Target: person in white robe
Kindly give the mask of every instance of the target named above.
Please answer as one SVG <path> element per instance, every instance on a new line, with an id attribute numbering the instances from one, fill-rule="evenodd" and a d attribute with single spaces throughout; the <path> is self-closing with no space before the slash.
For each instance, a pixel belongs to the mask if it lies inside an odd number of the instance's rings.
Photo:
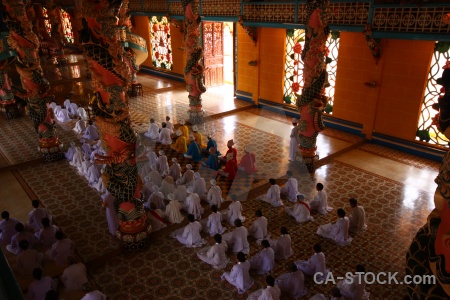
<path id="1" fill-rule="evenodd" d="M 308 291 L 304 283 L 304 275 L 302 271 L 297 269 L 296 263 L 295 265 L 294 263 L 289 266 L 290 272 L 282 274 L 276 278 L 275 282 L 279 287 L 281 291 L 286 293 L 295 299 L 299 299 L 306 295 Z"/>
<path id="2" fill-rule="evenodd" d="M 352 212 L 348 218 L 349 218 L 350 223 L 349 227 L 349 231 L 350 233 L 359 234 L 363 232 L 367 229 L 366 218 L 366 216 L 364 208 L 358 204 L 357 200 L 353 198 L 349 199 L 349 201 L 352 211 Z"/>
<path id="3" fill-rule="evenodd" d="M 63 122 L 67 122 L 71 121 L 71 119 L 69 115 L 69 113 L 67 109 L 63 108 L 64 109 L 61 109 L 56 117 L 58 121 Z"/>
<path id="4" fill-rule="evenodd" d="M 281 234 L 281 236 L 277 239 L 279 240 L 270 240 L 271 246 L 274 250 L 275 254 L 275 259 L 281 260 L 282 259 L 286 259 L 293 255 L 293 251 L 291 245 L 291 238 L 290 236 L 287 228 L 283 226 L 280 230 Z"/>
<path id="5" fill-rule="evenodd" d="M 145 136 L 149 138 L 154 140 L 158 139 L 159 135 L 159 126 L 156 124 L 154 119 L 152 117 L 150 120 L 150 124 L 148 129 L 146 133 L 144 133 Z"/>
<path id="6" fill-rule="evenodd" d="M 163 122 L 162 125 L 162 127 L 159 133 L 157 141 L 163 145 L 168 145 L 172 144 L 171 133 L 169 128 L 167 128 L 167 126 L 165 122 Z"/>
<path id="7" fill-rule="evenodd" d="M 70 164 L 75 167 L 79 170 L 81 170 L 81 166 L 83 162 L 84 158 L 84 154 L 81 149 L 80 147 L 76 147 L 75 151 L 75 155 L 74 153 L 71 163 L 70 161 Z"/>
<path id="8" fill-rule="evenodd" d="M 85 158 L 81 166 L 81 169 L 80 174 L 84 176 L 87 179 L 88 170 L 91 166 L 92 164 L 90 158 L 89 160 L 89 156 L 85 155 Z"/>
<path id="9" fill-rule="evenodd" d="M 236 227 L 233 231 L 228 233 L 223 236 L 223 240 L 227 243 L 229 248 L 231 248 L 234 253 L 241 252 L 247 254 L 250 252 L 249 243 L 247 239 L 248 235 L 248 230 L 243 225 L 242 227 L 242 223 L 240 219 L 236 219 L 234 223 L 235 227 Z"/>
<path id="10" fill-rule="evenodd" d="M 91 120 L 89 120 L 88 124 L 89 124 L 86 129 L 85 133 L 83 136 L 83 138 L 90 140 L 98 140 L 100 137 L 97 127 L 95 126 Z"/>
<path id="11" fill-rule="evenodd" d="M 182 202 L 184 204 L 188 196 L 186 186 L 182 185 L 178 185 L 174 192 L 175 193 L 173 193 L 176 200 Z"/>
<path id="12" fill-rule="evenodd" d="M 86 111 L 83 107 L 78 107 L 77 112 L 78 116 L 82 118 L 84 121 L 88 121 L 89 119 L 89 118 Z"/>
<path id="13" fill-rule="evenodd" d="M 68 267 L 64 269 L 63 273 L 61 276 L 61 281 L 65 287 L 65 291 L 71 292 L 72 291 L 78 291 L 82 290 L 84 285 L 88 283 L 86 268 L 84 264 L 80 262 L 81 263 L 76 263 L 75 258 L 70 256 L 68 259 Z"/>
<path id="14" fill-rule="evenodd" d="M 174 194 L 171 193 L 167 195 L 167 197 L 170 201 L 168 205 L 166 207 L 165 213 L 165 217 L 169 222 L 174 223 L 181 223 L 184 219 L 184 218 L 180 211 L 181 207 L 181 203 L 176 199 L 175 200 Z"/>
<path id="15" fill-rule="evenodd" d="M 65 154 L 64 154 L 66 158 L 68 161 L 72 161 L 74 155 L 76 151 L 76 149 L 75 142 L 71 141 L 70 144 L 70 146 Z"/>
<path id="16" fill-rule="evenodd" d="M 150 166 L 151 170 L 150 173 L 148 175 L 148 181 L 149 181 L 158 186 L 160 186 L 162 182 L 162 177 L 160 173 L 158 171 L 156 165 L 152 165 Z"/>
<path id="17" fill-rule="evenodd" d="M 282 196 L 286 196 L 289 201 L 295 203 L 297 202 L 297 194 L 299 194 L 298 187 L 298 183 L 297 179 L 293 177 L 293 172 L 289 169 L 286 174 L 289 178 L 286 183 L 285 188 L 284 186 L 281 190 L 281 194 Z"/>
<path id="18" fill-rule="evenodd" d="M 175 231 L 170 236 L 174 237 L 181 243 L 188 247 L 201 247 L 206 242 L 202 238 L 200 234 L 202 227 L 200 223 L 196 219 L 194 215 L 188 214 L 187 218 L 190 223 L 185 227 Z"/>
<path id="19" fill-rule="evenodd" d="M 197 194 L 200 198 L 201 200 L 205 201 L 207 196 L 206 182 L 205 182 L 204 178 L 202 178 L 199 172 L 195 172 L 194 175 L 194 181 L 192 186 L 193 190 L 193 192 Z"/>
<path id="20" fill-rule="evenodd" d="M 160 209 L 164 210 L 165 209 L 164 196 L 159 190 L 158 186 L 154 185 L 152 188 L 152 193 L 145 204 L 144 203 L 145 208 L 150 209 Z"/>
<path id="21" fill-rule="evenodd" d="M 80 139 L 80 141 L 82 144 L 81 149 L 86 156 L 90 157 L 92 152 L 92 149 L 90 144 L 85 141 L 87 140 L 83 139 Z"/>
<path id="22" fill-rule="evenodd" d="M 317 229 L 317 234 L 323 237 L 328 238 L 334 240 L 338 245 L 345 246 L 351 243 L 352 239 L 348 234 L 349 226 L 350 221 L 346 215 L 345 211 L 341 208 L 337 210 L 338 221 L 334 224 L 330 223 L 319 226 L 318 231 Z"/>
<path id="23" fill-rule="evenodd" d="M 255 211 L 255 214 L 256 218 L 249 229 L 249 235 L 253 237 L 259 241 L 270 238 L 270 234 L 268 232 L 268 221 L 266 217 L 264 217 L 262 211 L 258 209 L 258 210 Z"/>
<path id="24" fill-rule="evenodd" d="M 36 239 L 38 240 L 45 250 L 46 250 L 50 249 L 55 242 L 56 242 L 55 233 L 60 230 L 56 225 L 51 225 L 50 223 L 50 219 L 48 218 L 43 218 L 42 220 L 43 228 L 42 228 L 37 232 L 35 234 Z"/>
<path id="25" fill-rule="evenodd" d="M 298 194 L 297 197 L 298 202 L 294 205 L 295 206 L 285 208 L 285 212 L 290 216 L 291 216 L 299 223 L 303 223 L 309 221 L 314 221 L 313 217 L 311 215 L 311 210 L 309 205 L 307 202 L 303 201 L 305 197 L 303 194 Z"/>
<path id="26" fill-rule="evenodd" d="M 69 107 L 71 102 L 69 98 L 66 98 L 63 104 L 65 108 L 68 108 Z"/>
<path id="27" fill-rule="evenodd" d="M 364 265 L 356 265 L 356 273 L 352 276 L 352 280 L 345 279 L 339 282 L 337 285 L 344 300 L 369 300 L 371 294 L 365 290 L 366 282 L 365 284 L 364 278 L 361 274 L 366 272 Z"/>
<path id="28" fill-rule="evenodd" d="M 191 186 L 187 190 L 188 196 L 184 204 L 183 209 L 189 214 L 190 214 L 194 215 L 195 219 L 201 220 L 201 215 L 204 211 L 204 210 L 201 205 L 199 196 L 195 193 L 194 194 Z"/>
<path id="29" fill-rule="evenodd" d="M 49 105 L 50 109 L 51 107 L 53 111 L 54 111 L 57 105 L 55 102 L 51 102 Z"/>
<path id="30" fill-rule="evenodd" d="M 77 104 L 72 102 L 71 104 L 70 102 L 70 106 L 67 109 L 69 113 L 70 116 L 75 118 L 76 117 L 78 116 L 78 106 Z"/>
<path id="31" fill-rule="evenodd" d="M 85 132 L 86 128 L 86 122 L 80 117 L 78 117 L 78 121 L 76 123 L 74 128 L 73 129 L 76 133 L 81 134 Z"/>
<path id="32" fill-rule="evenodd" d="M 309 276 L 313 276 L 317 273 L 321 273 L 316 276 L 316 280 L 323 280 L 326 278 L 329 271 L 326 267 L 326 263 L 325 256 L 322 251 L 320 244 L 314 244 L 312 249 L 314 253 L 308 260 L 304 260 L 296 261 L 295 263 L 298 269 L 302 271 L 304 275 Z"/>
<path id="33" fill-rule="evenodd" d="M 16 255 L 21 254 L 22 250 L 19 246 L 20 241 L 25 240 L 27 241 L 30 249 L 33 249 L 37 241 L 36 240 L 34 235 L 30 232 L 25 230 L 25 226 L 21 223 L 16 223 L 15 228 L 16 233 L 11 239 L 11 243 L 5 247 L 10 252 Z"/>
<path id="34" fill-rule="evenodd" d="M 230 272 L 225 272 L 221 277 L 222 280 L 227 280 L 231 284 L 237 288 L 239 294 L 243 294 L 252 286 L 254 282 L 249 273 L 250 267 L 250 263 L 246 259 L 246 255 L 242 252 L 237 252 L 237 263 L 233 267 Z"/>
<path id="35" fill-rule="evenodd" d="M 187 187 L 192 186 L 194 178 L 194 171 L 192 170 L 192 166 L 191 164 L 187 164 L 186 166 L 186 170 L 183 174 L 181 178 L 177 181 L 177 185 L 184 185 Z"/>
<path id="36" fill-rule="evenodd" d="M 57 119 L 59 114 L 59 113 L 62 108 L 60 105 L 58 105 L 53 109 L 54 115 Z"/>
<path id="37" fill-rule="evenodd" d="M 225 228 L 222 225 L 222 215 L 218 210 L 217 206 L 212 204 L 211 209 L 212 213 L 209 215 L 206 224 L 206 230 L 212 237 L 216 234 L 221 234 L 225 232 Z"/>
<path id="38" fill-rule="evenodd" d="M 314 198 L 310 203 L 311 212 L 312 211 L 316 211 L 320 214 L 324 215 L 328 213 L 333 208 L 328 206 L 328 198 L 327 194 L 323 189 L 324 187 L 322 183 L 317 183 L 316 186 L 317 194 Z"/>
<path id="39" fill-rule="evenodd" d="M 97 290 L 95 290 L 88 293 L 82 298 L 79 300 L 105 300 L 107 299 L 106 295 Z"/>
<path id="40" fill-rule="evenodd" d="M 116 235 L 116 231 L 119 226 L 116 212 L 114 206 L 114 201 L 115 199 L 113 195 L 108 191 L 106 193 L 101 196 L 102 200 L 102 206 L 105 208 L 107 221 L 108 225 L 108 231 L 111 235 L 115 236 Z"/>
<path id="41" fill-rule="evenodd" d="M 172 165 L 170 166 L 168 175 L 170 176 L 176 181 L 181 178 L 181 167 L 176 158 L 172 158 Z"/>
<path id="42" fill-rule="evenodd" d="M 163 180 L 159 189 L 159 191 L 163 194 L 165 199 L 167 199 L 168 194 L 173 194 L 175 190 L 176 186 L 174 181 L 172 177 L 170 176 L 166 176 Z"/>
<path id="43" fill-rule="evenodd" d="M 226 254 L 228 247 L 226 243 L 222 241 L 222 237 L 219 233 L 214 235 L 215 244 L 209 247 L 204 247 L 197 252 L 197 257 L 208 264 L 212 265 L 214 269 L 222 269 L 226 267 L 229 261 L 229 260 Z"/>
<path id="44" fill-rule="evenodd" d="M 106 193 L 107 190 L 106 187 L 103 182 L 103 178 L 104 177 L 100 176 L 98 181 L 96 185 L 94 185 L 94 188 L 102 194 Z M 101 171 L 101 174 L 103 174 L 103 171 Z"/>
<path id="45" fill-rule="evenodd" d="M 28 217 L 27 227 L 31 229 L 35 232 L 41 230 L 39 229 L 43 228 L 42 221 L 43 218 L 47 218 L 51 219 L 50 215 L 46 209 L 42 207 L 39 207 L 40 203 L 40 201 L 36 199 L 35 198 L 32 202 L 33 210 L 29 212 Z"/>
<path id="46" fill-rule="evenodd" d="M 169 223 L 169 222 L 164 219 L 165 215 L 165 213 L 160 209 L 152 209 L 148 211 L 147 215 L 147 219 L 151 226 L 151 232 L 157 231 L 163 228 L 166 228 Z"/>
<path id="47" fill-rule="evenodd" d="M 158 158 L 158 157 L 154 151 L 153 151 L 149 148 L 146 149 L 149 150 L 146 155 L 146 156 L 148 159 L 149 165 L 152 166 L 150 165 L 154 165 L 156 166 Z"/>
<path id="48" fill-rule="evenodd" d="M 11 243 L 11 240 L 13 236 L 17 233 L 15 229 L 16 223 L 17 225 L 20 221 L 14 218 L 10 218 L 9 212 L 4 210 L 1 214 L 2 219 L 3 219 L 0 223 L 0 245 L 5 246 Z"/>
<path id="49" fill-rule="evenodd" d="M 236 195 L 232 194 L 231 198 L 233 202 L 229 205 L 227 215 L 228 220 L 231 225 L 234 225 L 234 223 L 236 219 L 240 219 L 241 222 L 244 222 L 246 218 L 242 215 L 242 205 L 240 201 L 238 201 L 238 199 Z"/>
<path id="50" fill-rule="evenodd" d="M 53 244 L 51 249 L 46 252 L 46 255 L 59 265 L 66 265 L 67 263 L 67 258 L 70 256 L 74 256 L 74 250 L 73 243 L 70 239 L 64 238 L 64 235 L 62 231 L 58 231 L 55 233 L 55 237 L 57 241 Z"/>
<path id="51" fill-rule="evenodd" d="M 166 157 L 165 154 L 163 150 L 159 150 L 159 155 L 156 166 L 159 173 L 163 176 L 167 175 L 169 171 L 169 167 L 167 159 L 167 155 Z"/>
<path id="52" fill-rule="evenodd" d="M 172 122 L 169 120 L 172 119 L 168 116 L 166 116 L 166 120 L 165 124 L 166 122 L 166 127 L 170 130 L 170 134 L 173 134 L 174 132 L 174 126 Z"/>
<path id="53" fill-rule="evenodd" d="M 266 278 L 266 283 L 268 284 L 266 288 L 262 288 L 250 294 L 247 300 L 278 300 L 280 299 L 281 293 L 280 287 L 276 284 L 274 277 L 270 275 L 269 274 Z"/>
<path id="54" fill-rule="evenodd" d="M 274 207 L 278 207 L 283 206 L 283 203 L 280 196 L 280 188 L 276 183 L 275 179 L 271 178 L 269 180 L 271 186 L 265 195 L 261 195 L 255 199 L 266 202 L 270 204 Z"/>
<path id="55" fill-rule="evenodd" d="M 258 274 L 265 274 L 271 272 L 275 265 L 274 251 L 270 246 L 270 244 L 268 240 L 263 240 L 261 243 L 263 249 L 249 260 L 251 269 L 254 269 L 257 273 Z"/>
<path id="56" fill-rule="evenodd" d="M 216 185 L 216 181 L 215 179 L 211 179 L 210 182 L 211 186 L 207 194 L 207 195 L 206 199 L 209 205 L 216 205 L 219 209 L 223 201 L 225 200 L 222 197 L 222 192 L 220 187 Z"/>
<path id="57" fill-rule="evenodd" d="M 38 252 L 37 250 L 32 249 L 28 249 L 29 245 L 27 240 L 23 240 L 19 242 L 19 246 L 22 252 L 16 257 L 16 268 L 19 274 L 23 276 L 31 276 L 34 269 L 40 267 L 43 259 L 43 254 Z"/>
<path id="58" fill-rule="evenodd" d="M 47 276 L 43 277 L 43 272 L 41 268 L 35 268 L 32 273 L 33 277 L 35 280 L 30 284 L 28 288 L 27 299 L 45 299 L 47 292 L 52 290 L 56 291 L 57 287 L 57 283 L 51 277 Z"/>
<path id="59" fill-rule="evenodd" d="M 298 150 L 299 140 L 298 128 L 297 123 L 298 125 L 298 120 L 294 118 L 292 120 L 293 129 L 291 131 L 290 137 L 289 156 L 289 161 L 295 161 Z"/>
<path id="60" fill-rule="evenodd" d="M 87 178 L 90 185 L 95 185 L 98 181 L 100 177 L 100 174 L 99 169 L 97 164 L 96 166 L 93 159 L 91 159 L 90 162 L 91 162 L 91 166 L 88 169 L 87 174 Z"/>

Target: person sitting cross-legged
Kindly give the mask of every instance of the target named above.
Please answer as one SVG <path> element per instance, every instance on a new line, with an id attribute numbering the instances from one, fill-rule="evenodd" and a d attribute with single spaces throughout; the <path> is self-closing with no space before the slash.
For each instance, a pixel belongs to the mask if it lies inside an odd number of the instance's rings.
<path id="1" fill-rule="evenodd" d="M 308 203 L 304 201 L 305 196 L 302 194 L 298 194 L 297 197 L 297 201 L 298 201 L 294 206 L 285 208 L 285 212 L 290 216 L 291 216 L 299 223 L 301 223 L 309 221 L 314 221 L 313 217 L 311 215 L 311 211 L 310 207 Z"/>
<path id="2" fill-rule="evenodd" d="M 237 219 L 233 222 L 236 227 L 233 231 L 228 233 L 223 236 L 223 240 L 228 244 L 229 248 L 232 248 L 233 253 L 242 252 L 247 254 L 250 252 L 249 243 L 247 239 L 248 235 L 248 229 L 243 226 L 241 220 Z"/>
<path id="3" fill-rule="evenodd" d="M 258 209 L 258 210 L 255 211 L 256 218 L 249 229 L 249 235 L 255 238 L 259 241 L 270 238 L 270 233 L 268 233 L 268 221 L 266 217 L 264 217 L 262 211 Z"/>
<path id="4" fill-rule="evenodd" d="M 250 147 L 251 146 L 247 146 L 244 150 L 244 156 L 242 157 L 240 162 L 238 166 L 238 170 L 246 174 L 251 174 L 257 172 L 255 155 L 251 152 Z"/>
<path id="5" fill-rule="evenodd" d="M 222 192 L 220 187 L 218 185 L 217 187 L 216 181 L 215 179 L 211 179 L 210 182 L 211 186 L 207 194 L 207 195 L 206 199 L 209 205 L 216 205 L 218 209 L 219 208 L 224 200 L 222 197 Z"/>
<path id="6" fill-rule="evenodd" d="M 46 299 L 46 295 L 48 291 L 52 290 L 56 290 L 57 286 L 56 282 L 50 277 L 48 276 L 43 277 L 43 272 L 41 268 L 35 268 L 32 273 L 35 280 L 29 285 L 28 290 L 27 299 L 32 299 L 41 300 Z"/>
<path id="7" fill-rule="evenodd" d="M 287 228 L 283 226 L 280 230 L 281 236 L 277 239 L 279 240 L 270 240 L 271 245 L 274 250 L 275 254 L 275 259 L 286 259 L 293 255 L 293 251 L 291 245 L 291 238 L 290 236 Z"/>
<path id="8" fill-rule="evenodd" d="M 188 145 L 187 147 L 188 140 L 182 133 L 180 130 L 177 130 L 176 133 L 177 138 L 174 144 L 173 143 L 170 147 L 179 153 L 185 154 L 188 150 Z"/>
<path id="9" fill-rule="evenodd" d="M 255 269 L 258 275 L 259 274 L 265 274 L 271 272 L 275 265 L 274 255 L 274 251 L 270 246 L 270 244 L 268 240 L 263 240 L 261 243 L 263 249 L 258 253 L 250 259 L 250 263 L 251 269 Z"/>
<path id="10" fill-rule="evenodd" d="M 352 197 L 349 201 L 352 211 L 351 215 L 348 217 L 350 222 L 349 228 L 349 232 L 352 233 L 359 234 L 363 232 L 367 229 L 366 220 L 366 216 L 365 211 L 363 207 L 359 205 L 357 200 L 353 198 Z"/>
<path id="11" fill-rule="evenodd" d="M 286 173 L 286 174 L 289 178 L 286 183 L 285 188 L 284 186 L 281 190 L 281 194 L 282 196 L 286 196 L 289 201 L 295 203 L 297 202 L 297 195 L 299 194 L 298 189 L 298 183 L 297 179 L 293 177 L 293 172 L 289 169 Z"/>
<path id="12" fill-rule="evenodd" d="M 42 223 L 42 219 L 45 217 L 51 219 L 49 214 L 47 210 L 43 207 L 39 207 L 40 203 L 40 201 L 36 199 L 32 201 L 33 210 L 28 214 L 28 219 L 27 226 L 31 228 L 35 232 L 39 230 L 43 227 Z"/>
<path id="13" fill-rule="evenodd" d="M 236 219 L 240 219 L 242 223 L 243 222 L 244 222 L 246 218 L 242 215 L 242 205 L 235 194 L 231 194 L 231 199 L 233 202 L 229 205 L 228 210 L 227 217 L 229 221 L 230 225 L 234 225 L 234 223 Z"/>
<path id="14" fill-rule="evenodd" d="M 270 204 L 274 207 L 278 207 L 283 206 L 283 203 L 280 196 L 280 187 L 276 184 L 276 180 L 270 177 L 269 182 L 272 186 L 270 187 L 265 195 L 261 195 L 255 199 L 266 202 Z"/>
<path id="15" fill-rule="evenodd" d="M 326 214 L 332 210 L 332 209 L 333 208 L 328 206 L 328 198 L 327 194 L 324 190 L 323 191 L 324 187 L 322 183 L 317 183 L 316 186 L 317 194 L 314 198 L 310 203 L 311 212 L 312 211 L 317 211 L 318 213 L 323 215 Z"/>
<path id="16" fill-rule="evenodd" d="M 28 249 L 29 245 L 28 241 L 24 239 L 19 242 L 19 247 L 21 248 L 22 252 L 17 256 L 16 261 L 16 266 L 19 273 L 24 276 L 31 276 L 34 269 L 40 267 L 43 259 L 43 254 L 33 249 Z"/>
<path id="17" fill-rule="evenodd" d="M 246 255 L 242 252 L 237 252 L 237 263 L 233 267 L 230 272 L 225 272 L 221 277 L 222 280 L 227 280 L 231 284 L 238 288 L 238 294 L 242 294 L 246 291 L 252 286 L 254 282 L 249 273 L 250 267 L 250 263 L 246 259 Z"/>
<path id="18" fill-rule="evenodd" d="M 219 233 L 214 235 L 215 244 L 211 246 L 203 248 L 197 252 L 198 258 L 207 263 L 213 266 L 214 269 L 222 269 L 226 267 L 229 261 L 227 257 L 226 252 L 228 248 L 227 243 L 222 241 L 222 237 Z"/>
<path id="19" fill-rule="evenodd" d="M 150 124 L 148 129 L 146 133 L 144 133 L 145 136 L 153 140 L 154 140 L 158 139 L 159 135 L 159 127 L 155 122 L 154 118 L 150 118 Z"/>
<path id="20" fill-rule="evenodd" d="M 323 254 L 321 246 L 318 244 L 314 244 L 312 248 L 314 253 L 308 260 L 304 260 L 296 261 L 295 263 L 298 269 L 302 271 L 304 275 L 309 276 L 313 276 L 317 273 L 321 273 L 318 276 L 317 274 L 315 280 L 323 280 L 326 278 L 329 271 L 326 267 L 325 255 Z"/>
<path id="21" fill-rule="evenodd" d="M 339 288 L 340 292 L 345 300 L 352 300 L 356 299 L 361 300 L 369 300 L 370 294 L 369 292 L 365 291 L 366 282 L 364 280 L 364 276 L 360 275 L 366 273 L 366 270 L 364 266 L 360 264 L 356 266 L 356 272 L 353 276 L 351 281 L 346 279 L 342 280 L 343 281 L 338 282 L 337 287 Z"/>
<path id="22" fill-rule="evenodd" d="M 168 145 L 172 144 L 171 133 L 170 129 L 166 127 L 168 126 L 167 125 L 164 121 L 162 124 L 162 128 L 160 130 L 159 135 L 157 141 L 158 142 L 164 145 Z"/>
<path id="23" fill-rule="evenodd" d="M 304 296 L 308 293 L 308 291 L 304 284 L 304 275 L 302 271 L 297 268 L 296 264 L 292 263 L 289 267 L 290 271 L 291 272 L 282 274 L 276 278 L 275 282 L 279 287 L 281 291 L 286 293 L 290 295 L 295 299 L 299 299 Z"/>
<path id="24" fill-rule="evenodd" d="M 197 162 L 201 161 L 203 158 L 203 156 L 202 156 L 199 144 L 196 142 L 194 136 L 190 136 L 189 138 L 190 144 L 189 142 L 188 150 L 184 155 L 184 157 L 191 159 Z"/>
<path id="25" fill-rule="evenodd" d="M 69 256 L 67 260 L 68 266 L 63 272 L 61 279 L 66 291 L 77 291 L 82 290 L 83 287 L 88 281 L 85 264 L 81 263 L 76 263 L 74 256 Z"/>
<path id="26" fill-rule="evenodd" d="M 179 242 L 183 244 L 187 247 L 201 247 L 206 242 L 202 238 L 200 234 L 202 227 L 200 223 L 196 221 L 194 215 L 188 214 L 187 218 L 190 223 L 183 228 L 175 231 L 170 235 L 175 238 L 179 241 Z"/>
<path id="27" fill-rule="evenodd" d="M 267 287 L 266 288 L 262 288 L 250 294 L 247 300 L 279 300 L 281 295 L 281 291 L 273 276 L 269 275 L 266 278 Z"/>
<path id="28" fill-rule="evenodd" d="M 215 147 L 211 147 L 208 151 L 209 151 L 209 156 L 206 162 L 204 161 L 202 161 L 202 166 L 206 167 L 213 170 L 219 170 L 220 166 L 219 165 L 219 161 L 216 149 Z"/>
<path id="29" fill-rule="evenodd" d="M 320 236 L 334 240 L 339 245 L 343 246 L 347 245 L 351 243 L 352 239 L 348 234 L 349 226 L 349 220 L 344 210 L 341 208 L 337 210 L 338 221 L 334 224 L 330 223 L 323 225 L 319 226 L 317 233 Z"/>
<path id="30" fill-rule="evenodd" d="M 67 258 L 74 255 L 74 250 L 73 243 L 70 239 L 66 238 L 66 240 L 62 231 L 58 231 L 55 233 L 55 237 L 57 241 L 53 244 L 51 249 L 46 252 L 46 255 L 49 257 L 59 265 L 66 265 L 67 263 Z"/>
<path id="31" fill-rule="evenodd" d="M 222 221 L 222 215 L 218 210 L 217 206 L 212 204 L 211 209 L 212 213 L 209 216 L 206 225 L 207 230 L 212 237 L 216 234 L 222 234 L 225 230 L 221 223 Z"/>

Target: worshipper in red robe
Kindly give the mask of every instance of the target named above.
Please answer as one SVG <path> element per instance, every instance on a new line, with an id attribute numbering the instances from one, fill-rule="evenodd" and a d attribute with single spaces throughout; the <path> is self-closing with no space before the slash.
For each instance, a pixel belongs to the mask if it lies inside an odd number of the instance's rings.
<path id="1" fill-rule="evenodd" d="M 227 177 L 230 179 L 234 179 L 236 175 L 238 169 L 237 168 L 237 150 L 231 146 L 235 144 L 233 140 L 229 140 L 227 144 L 228 150 L 222 160 L 226 161 L 226 164 L 224 169 L 223 170 L 219 170 L 219 174 L 223 176 Z"/>
<path id="2" fill-rule="evenodd" d="M 239 171 L 242 171 L 248 174 L 249 174 L 253 173 L 257 171 L 255 163 L 255 156 L 253 152 L 252 154 L 249 146 L 247 146 L 244 151 L 244 156 L 242 157 L 238 167 Z"/>

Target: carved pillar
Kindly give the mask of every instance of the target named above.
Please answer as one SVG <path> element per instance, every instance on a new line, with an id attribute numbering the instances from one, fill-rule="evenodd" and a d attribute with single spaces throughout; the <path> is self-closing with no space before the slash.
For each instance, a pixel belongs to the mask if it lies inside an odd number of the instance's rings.
<path id="1" fill-rule="evenodd" d="M 60 8 L 53 3 L 53 0 L 47 0 L 46 3 L 47 3 L 48 15 L 52 30 L 51 31 L 52 47 L 55 51 L 57 61 L 60 66 L 67 66 L 67 61 L 65 57 L 64 58 L 65 37 L 64 38 L 61 22 L 60 12 Z"/>
<path id="2" fill-rule="evenodd" d="M 92 109 L 102 142 L 102 146 L 108 154 L 104 156 L 96 155 L 95 164 L 106 164 L 105 171 L 102 176 L 103 181 L 107 189 L 115 198 L 114 204 L 119 220 L 119 228 L 116 235 L 127 249 L 135 249 L 144 247 L 148 240 L 147 235 L 152 227 L 146 223 L 146 217 L 141 199 L 135 153 L 137 136 L 132 128 L 129 112 L 127 91 L 130 83 L 131 74 L 126 54 L 120 42 L 118 22 L 119 11 L 124 1 L 120 0 L 111 1 L 79 0 L 76 4 L 78 11 L 83 18 L 83 27 L 80 33 L 80 42 L 84 49 L 85 57 L 88 62 L 92 77 L 92 85 L 95 92 L 89 101 Z M 126 208 L 134 207 L 134 213 L 132 219 L 126 213 Z"/>
<path id="3" fill-rule="evenodd" d="M 27 16 L 26 9 L 27 0 L 2 0 L 2 4 L 6 6 L 5 22 L 10 31 L 9 42 L 11 48 L 17 52 L 16 68 L 20 76 L 24 93 L 16 93 L 21 97 L 27 100 L 29 114 L 34 124 L 35 129 L 38 135 L 39 143 L 38 150 L 42 153 L 45 160 L 50 161 L 61 159 L 64 155 L 61 150 L 62 146 L 59 141 L 56 129 L 56 125 L 53 119 L 53 112 L 51 108 L 47 107 L 47 103 L 53 102 L 54 96 L 47 96 L 50 86 L 48 80 L 44 77 L 38 54 L 39 44 L 39 39 L 32 30 L 32 25 Z"/>
<path id="4" fill-rule="evenodd" d="M 205 92 L 206 88 L 204 85 L 204 68 L 200 62 L 203 56 L 203 50 L 200 44 L 200 30 L 199 30 L 201 22 L 198 9 L 198 4 L 196 0 L 183 0 L 182 3 L 185 14 L 184 22 L 185 28 L 184 33 L 184 37 L 187 56 L 187 61 L 184 71 L 186 83 L 187 83 L 186 88 L 189 93 L 189 106 L 190 108 L 188 112 L 190 119 L 190 123 L 195 124 L 203 123 L 204 111 L 202 108 L 202 103 L 201 94 Z"/>
<path id="5" fill-rule="evenodd" d="M 302 52 L 301 57 L 304 63 L 303 77 L 304 81 L 304 86 L 301 94 L 297 99 L 297 105 L 301 118 L 299 122 L 299 157 L 296 161 L 304 161 L 310 172 L 313 172 L 315 163 L 318 159 L 316 152 L 316 140 L 318 133 L 324 129 L 324 125 L 322 119 L 323 111 L 328 101 L 324 90 L 328 83 L 328 74 L 326 70 L 326 41 L 330 32 L 327 21 L 328 0 L 308 0 L 306 6 L 307 18 L 308 22 L 305 31 L 305 46 Z"/>

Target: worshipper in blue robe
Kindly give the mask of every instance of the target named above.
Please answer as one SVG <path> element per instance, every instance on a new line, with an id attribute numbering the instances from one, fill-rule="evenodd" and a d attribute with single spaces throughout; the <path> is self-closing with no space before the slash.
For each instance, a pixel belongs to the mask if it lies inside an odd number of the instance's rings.
<path id="1" fill-rule="evenodd" d="M 195 139 L 192 135 L 190 138 L 190 143 L 188 149 L 188 150 L 184 155 L 184 157 L 192 159 L 197 162 L 201 161 L 203 157 L 200 150 L 200 147 L 196 141 L 195 143 Z"/>
<path id="2" fill-rule="evenodd" d="M 212 147 L 208 149 L 210 154 L 207 161 L 205 162 L 204 160 L 202 163 L 203 166 L 217 171 L 220 167 L 219 166 L 219 162 L 217 152 L 215 147 Z"/>
<path id="3" fill-rule="evenodd" d="M 215 139 L 212 138 L 212 134 L 211 133 L 208 135 L 208 139 L 206 151 L 209 153 L 210 148 L 214 147 L 216 150 L 216 155 L 220 156 L 221 154 L 218 149 L 217 143 Z"/>

